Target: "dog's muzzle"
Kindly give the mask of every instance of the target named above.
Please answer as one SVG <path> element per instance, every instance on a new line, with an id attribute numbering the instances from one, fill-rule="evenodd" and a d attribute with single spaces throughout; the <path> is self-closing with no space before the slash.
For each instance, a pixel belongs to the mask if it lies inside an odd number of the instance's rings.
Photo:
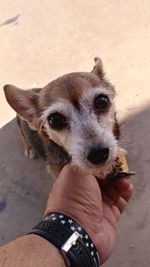
<path id="1" fill-rule="evenodd" d="M 109 154 L 109 148 L 105 147 L 101 144 L 97 143 L 99 144 L 92 144 L 89 149 L 89 154 L 88 152 L 87 158 L 89 162 L 95 165 L 97 165 L 105 163 L 108 158 Z"/>

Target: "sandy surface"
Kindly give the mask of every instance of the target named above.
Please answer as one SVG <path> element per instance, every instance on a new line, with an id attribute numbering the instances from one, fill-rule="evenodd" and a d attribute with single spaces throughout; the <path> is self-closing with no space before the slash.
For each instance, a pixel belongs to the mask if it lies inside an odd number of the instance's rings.
<path id="1" fill-rule="evenodd" d="M 13 120 L 15 114 L 6 102 L 2 89 L 4 84 L 11 83 L 23 88 L 29 88 L 35 85 L 42 86 L 54 78 L 65 73 L 73 71 L 87 71 L 93 69 L 93 56 L 100 56 L 103 60 L 107 75 L 115 86 L 118 94 L 116 102 L 119 117 L 122 123 L 122 144 L 127 149 L 131 169 L 137 172 L 136 177 L 132 179 L 135 186 L 135 195 L 120 222 L 119 233 L 115 249 L 111 258 L 104 266 L 111 267 L 129 267 L 133 266 L 140 267 L 150 267 L 150 255 L 149 251 L 150 237 L 150 183 L 149 179 L 150 149 L 150 4 L 149 0 L 123 1 L 102 0 L 85 1 L 61 0 L 57 1 L 21 0 L 5 0 L 0 2 L 0 121 L 0 167 L 1 171 L 0 186 L 0 243 L 3 244 L 19 235 L 24 233 L 37 223 L 41 217 L 52 182 L 46 171 L 43 160 L 30 161 L 23 156 L 23 149 L 17 134 L 15 122 Z"/>

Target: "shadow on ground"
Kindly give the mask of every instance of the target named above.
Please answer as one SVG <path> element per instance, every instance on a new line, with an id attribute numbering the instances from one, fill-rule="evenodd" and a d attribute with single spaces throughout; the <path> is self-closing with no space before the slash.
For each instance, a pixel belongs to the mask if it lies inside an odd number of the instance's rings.
<path id="1" fill-rule="evenodd" d="M 128 159 L 130 170 L 136 171 L 136 176 L 132 178 L 132 181 L 135 186 L 135 192 L 133 198 L 121 219 L 120 224 L 119 233 L 116 246 L 112 256 L 107 263 L 103 265 L 107 267 L 118 266 L 129 267 L 133 266 L 140 267 L 146 267 L 150 266 L 150 255 L 149 251 L 150 237 L 150 168 L 150 106 L 146 106 L 143 110 L 137 112 L 132 116 L 126 118 L 122 123 L 123 128 L 122 141 L 123 145 L 128 151 Z"/>
<path id="2" fill-rule="evenodd" d="M 23 148 L 18 137 L 15 121 L 13 120 L 0 130 L 0 168 L 1 172 L 0 183 L 0 244 L 3 244 L 12 239 L 30 230 L 40 219 L 43 213 L 47 198 L 49 192 L 52 184 L 52 180 L 46 172 L 45 165 L 42 159 L 32 160 L 26 159 L 23 154 Z M 150 107 L 144 107 L 146 108 L 125 119 L 123 123 L 123 131 L 122 142 L 128 151 L 128 157 L 130 164 L 130 170 L 135 170 L 137 174 L 131 179 L 135 185 L 135 194 L 129 206 L 121 219 L 120 224 L 119 233 L 116 246 L 112 256 L 104 266 L 121 266 L 128 267 L 132 266 L 141 267 L 146 267 L 150 265 L 150 255 L 149 251 L 150 235 L 150 175 L 149 171 L 150 161 Z"/>

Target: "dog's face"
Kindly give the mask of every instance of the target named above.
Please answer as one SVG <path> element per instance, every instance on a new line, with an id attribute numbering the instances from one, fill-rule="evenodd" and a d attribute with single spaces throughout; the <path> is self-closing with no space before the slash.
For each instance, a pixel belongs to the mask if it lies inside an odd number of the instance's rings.
<path id="1" fill-rule="evenodd" d="M 88 73 L 73 73 L 65 75 L 51 82 L 38 93 L 31 90 L 25 91 L 9 85 L 5 86 L 5 91 L 6 97 L 9 103 L 19 115 L 29 123 L 31 127 L 37 130 L 40 134 L 43 133 L 47 138 L 52 140 L 66 151 L 71 157 L 72 164 L 75 165 L 89 173 L 99 176 L 108 171 L 118 154 L 118 146 L 117 139 L 115 135 L 115 116 L 114 101 L 115 91 L 113 87 L 104 77 L 101 60 L 97 58 L 96 63 L 92 71 Z"/>

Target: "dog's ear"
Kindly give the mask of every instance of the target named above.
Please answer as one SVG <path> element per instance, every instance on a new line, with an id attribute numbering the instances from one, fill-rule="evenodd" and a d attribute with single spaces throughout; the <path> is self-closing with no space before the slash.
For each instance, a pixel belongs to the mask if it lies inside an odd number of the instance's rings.
<path id="1" fill-rule="evenodd" d="M 10 105 L 16 112 L 19 116 L 20 116 L 25 120 L 29 122 L 32 128 L 37 129 L 38 119 L 38 94 L 32 90 L 23 90 L 16 87 L 12 85 L 5 85 L 4 88 L 4 90 L 7 101 Z"/>
<path id="2" fill-rule="evenodd" d="M 105 78 L 104 77 L 104 74 L 102 60 L 98 57 L 96 57 L 94 58 L 95 64 L 93 68 L 92 73 L 93 73 L 101 79 Z"/>

